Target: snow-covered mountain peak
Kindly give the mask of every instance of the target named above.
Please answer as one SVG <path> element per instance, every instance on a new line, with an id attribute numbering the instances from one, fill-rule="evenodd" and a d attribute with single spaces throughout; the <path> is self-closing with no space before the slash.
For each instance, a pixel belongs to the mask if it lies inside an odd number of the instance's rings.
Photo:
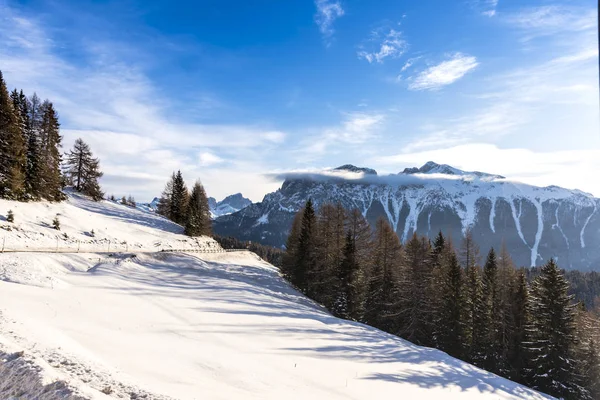
<path id="1" fill-rule="evenodd" d="M 334 169 L 334 171 L 345 171 L 357 173 L 362 173 L 366 175 L 377 175 L 377 171 L 373 169 L 369 168 L 362 167 L 358 167 L 351 164 L 345 164 Z"/>
<path id="2" fill-rule="evenodd" d="M 480 178 L 502 179 L 506 178 L 504 176 L 482 172 L 476 171 L 465 171 L 446 164 L 439 164 L 433 161 L 429 161 L 419 168 L 416 167 L 406 168 L 400 174 L 437 174 L 461 176 L 472 176 Z"/>

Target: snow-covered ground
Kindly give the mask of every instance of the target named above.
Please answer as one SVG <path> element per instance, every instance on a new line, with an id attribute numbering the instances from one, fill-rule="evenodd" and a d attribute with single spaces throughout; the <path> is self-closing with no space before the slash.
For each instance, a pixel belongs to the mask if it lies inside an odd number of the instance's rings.
<path id="1" fill-rule="evenodd" d="M 183 228 L 159 215 L 108 201 L 92 202 L 78 194 L 70 193 L 67 201 L 60 203 L 39 202 L 25 203 L 0 199 L 0 250 L 25 250 L 29 249 L 66 250 L 85 252 L 136 251 L 159 251 L 164 249 L 201 248 L 220 248 L 216 242 L 208 238 L 190 238 L 183 235 Z M 15 223 L 7 223 L 6 217 L 9 210 L 14 211 Z M 57 215 L 60 222 L 60 232 L 53 228 L 52 221 Z"/>
<path id="2" fill-rule="evenodd" d="M 87 253 L 72 254 L 12 253 L 0 254 L 0 270 L 10 271 L 0 277 L 0 344 L 0 398 L 51 399 L 65 398 L 186 399 L 372 399 L 395 397 L 410 399 L 544 399 L 548 397 L 454 359 L 437 350 L 420 347 L 367 326 L 335 318 L 287 285 L 276 268 L 249 252 L 231 253 L 187 254 L 137 252 L 110 256 Z M 22 209 L 46 210 L 52 215 L 58 207 L 74 236 L 83 226 L 105 226 L 119 240 L 137 240 L 143 250 L 157 241 L 176 244 L 185 239 L 176 233 L 176 227 L 154 219 L 154 225 L 135 222 L 146 217 L 129 208 L 113 209 L 102 203 L 98 205 L 117 214 L 91 212 L 92 203 L 73 197 L 68 204 L 24 205 Z M 38 229 L 34 222 L 21 222 L 25 231 Z M 92 214 L 90 220 L 78 225 L 78 216 Z M 37 243 L 29 233 L 27 244 L 33 246 Z M 123 234 L 111 224 L 122 224 Z"/>

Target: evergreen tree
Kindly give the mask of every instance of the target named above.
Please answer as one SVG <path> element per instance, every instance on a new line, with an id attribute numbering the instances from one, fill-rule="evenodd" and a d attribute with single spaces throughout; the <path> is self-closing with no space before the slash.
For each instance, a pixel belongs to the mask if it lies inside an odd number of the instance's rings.
<path id="1" fill-rule="evenodd" d="M 600 353 L 594 338 L 589 338 L 586 343 L 586 347 L 581 362 L 581 367 L 583 378 L 583 384 L 585 388 L 588 391 L 590 399 L 600 399 Z"/>
<path id="2" fill-rule="evenodd" d="M 343 305 L 335 303 L 342 295 L 343 289 L 339 278 L 341 273 L 340 269 L 343 256 L 345 241 L 344 239 L 345 235 L 344 227 L 345 223 L 345 209 L 339 204 L 323 204 L 318 211 L 317 216 L 318 257 L 314 266 L 310 271 L 310 275 L 308 278 L 312 286 L 315 299 L 319 302 L 335 312 L 342 311 L 335 308 Z"/>
<path id="3" fill-rule="evenodd" d="M 488 335 L 488 319 L 486 315 L 486 308 L 484 303 L 483 286 L 480 274 L 480 268 L 475 265 L 471 265 L 466 268 L 465 273 L 464 293 L 465 295 L 465 309 L 464 313 L 465 321 L 465 337 L 468 348 L 467 360 L 482 368 L 487 354 L 486 340 Z"/>
<path id="4" fill-rule="evenodd" d="M 398 329 L 399 302 L 398 291 L 398 273 L 404 262 L 404 256 L 399 238 L 385 219 L 381 218 L 376 222 L 376 226 L 372 257 L 372 265 L 368 274 L 367 293 L 365 308 L 365 320 L 367 324 L 391 333 L 397 333 Z"/>
<path id="5" fill-rule="evenodd" d="M 513 324 L 509 341 L 507 358 L 509 366 L 509 371 L 507 375 L 511 379 L 521 383 L 526 383 L 526 370 L 528 366 L 527 360 L 530 358 L 527 350 L 528 327 L 530 322 L 529 313 L 529 289 L 524 271 L 521 270 L 517 276 L 516 283 L 512 291 L 511 313 Z"/>
<path id="6" fill-rule="evenodd" d="M 454 357 L 461 357 L 463 354 L 465 333 L 464 335 L 463 313 L 465 308 L 463 303 L 462 284 L 462 270 L 460 266 L 456 255 L 453 249 L 449 248 L 443 258 L 443 275 L 440 290 L 442 301 L 442 305 L 440 315 L 441 317 L 438 322 L 436 335 L 438 342 L 439 348 Z"/>
<path id="7" fill-rule="evenodd" d="M 428 323 L 431 327 L 431 335 L 430 346 L 439 347 L 437 334 L 439 333 L 437 328 L 444 317 L 442 314 L 443 308 L 443 300 L 440 289 L 442 288 L 445 277 L 445 272 L 443 267 L 444 263 L 444 257 L 447 253 L 448 243 L 440 230 L 434 241 L 429 255 L 431 267 L 431 281 L 428 289 L 429 293 L 428 297 L 431 302 L 430 306 L 431 312 L 428 319 Z"/>
<path id="8" fill-rule="evenodd" d="M 557 397 L 562 397 L 566 399 L 581 399 L 584 394 L 577 383 L 579 379 L 576 368 L 576 361 L 573 357 L 575 342 L 575 307 L 572 303 L 572 296 L 567 295 L 568 283 L 552 258 L 546 265 L 541 268 L 540 275 L 534 282 L 531 289 L 530 306 L 531 323 L 528 330 L 531 338 L 527 344 L 530 357 L 530 383 L 533 388 Z"/>
<path id="9" fill-rule="evenodd" d="M 188 202 L 187 219 L 185 226 L 185 234 L 189 236 L 211 236 L 211 224 L 210 213 L 207 196 L 203 186 L 198 180 L 194 186 Z"/>
<path id="10" fill-rule="evenodd" d="M 513 377 L 513 369 L 511 365 L 510 358 L 512 346 L 512 338 L 514 334 L 515 326 L 515 317 L 513 313 L 513 303 L 518 300 L 513 296 L 517 291 L 518 279 L 515 267 L 504 243 L 502 243 L 500 254 L 497 260 L 497 306 L 493 308 L 498 310 L 491 314 L 495 331 L 495 338 L 494 340 L 500 360 L 499 364 L 494 370 L 499 374 L 506 377 Z M 526 305 L 526 298 L 523 304 Z"/>
<path id="11" fill-rule="evenodd" d="M 21 91 L 19 95 L 20 99 L 20 104 L 22 108 L 22 114 L 26 116 L 27 152 L 26 183 L 26 189 L 29 195 L 35 199 L 39 199 L 42 195 L 43 176 L 43 163 L 41 151 L 40 133 L 42 122 L 41 105 L 39 99 L 35 93 L 29 100 Z"/>
<path id="12" fill-rule="evenodd" d="M 317 222 L 312 200 L 310 198 L 306 203 L 302 214 L 302 218 L 300 232 L 298 239 L 296 261 L 293 270 L 295 283 L 298 288 L 310 296 L 315 293 L 314 288 L 309 280 L 310 275 L 316 264 L 317 260 Z"/>
<path id="13" fill-rule="evenodd" d="M 483 341 L 485 357 L 485 361 L 482 365 L 485 370 L 497 373 L 505 369 L 505 363 L 502 352 L 502 311 L 500 297 L 498 278 L 498 268 L 496 254 L 492 247 L 489 252 L 484 266 L 482 282 L 483 286 L 482 296 L 483 308 L 482 313 L 483 337 Z"/>
<path id="14" fill-rule="evenodd" d="M 20 110 L 14 108 L 13 101 L 10 96 L 0 70 L 0 196 L 5 198 L 22 199 L 25 193 L 25 180 L 26 152 L 21 121 Z"/>
<path id="15" fill-rule="evenodd" d="M 432 345 L 433 327 L 430 323 L 433 303 L 430 290 L 433 274 L 431 261 L 429 257 L 431 250 L 429 241 L 414 233 L 412 237 L 406 244 L 405 248 L 406 264 L 400 282 L 402 325 L 400 331 L 400 336 L 414 343 L 421 345 Z"/>
<path id="16" fill-rule="evenodd" d="M 100 188 L 98 180 L 103 174 L 99 169 L 99 158 L 94 158 L 89 146 L 79 137 L 75 142 L 72 150 L 67 155 L 65 163 L 65 174 L 67 179 L 76 191 L 80 192 L 90 197 L 95 201 L 101 200 L 104 195 Z"/>
<path id="17" fill-rule="evenodd" d="M 362 214 L 358 209 L 354 209 L 348 214 L 347 225 L 347 232 L 351 238 L 346 237 L 346 242 L 343 262 L 346 262 L 346 270 L 352 270 L 349 280 L 348 309 L 348 318 L 358 321 L 362 321 L 364 316 L 365 302 L 367 279 L 367 273 L 371 260 L 370 256 L 373 243 L 372 239 L 373 233 L 369 224 Z M 354 251 L 352 254 L 350 247 L 350 240 Z"/>
<path id="18" fill-rule="evenodd" d="M 157 213 L 167 218 L 171 219 L 171 198 L 173 191 L 173 185 L 175 178 L 175 173 L 173 173 L 171 177 L 168 182 L 167 182 L 157 205 Z"/>
<path id="19" fill-rule="evenodd" d="M 48 100 L 41 105 L 42 117 L 40 129 L 41 145 L 42 175 L 41 196 L 49 200 L 56 201 L 62 201 L 65 197 L 62 191 L 62 176 L 60 168 L 62 160 L 60 149 L 62 140 L 59 129 L 60 125 L 58 121 L 58 116 L 53 106 Z"/>
<path id="20" fill-rule="evenodd" d="M 296 271 L 298 254 L 298 248 L 301 231 L 304 212 L 304 208 L 303 208 L 297 212 L 294 218 L 286 243 L 286 251 L 282 259 L 282 263 L 281 270 L 285 278 L 298 288 L 298 272 Z"/>
<path id="21" fill-rule="evenodd" d="M 186 221 L 186 214 L 189 194 L 180 170 L 175 175 L 173 182 L 170 200 L 170 205 L 169 218 L 173 221 L 181 225 L 184 225 Z"/>
<path id="22" fill-rule="evenodd" d="M 335 313 L 340 317 L 348 319 L 355 318 L 360 312 L 360 296 L 361 292 L 357 284 L 360 267 L 357 261 L 356 252 L 356 247 L 352 232 L 348 231 L 346 237 L 342 260 L 338 274 L 338 279 L 339 283 L 334 306 Z"/>

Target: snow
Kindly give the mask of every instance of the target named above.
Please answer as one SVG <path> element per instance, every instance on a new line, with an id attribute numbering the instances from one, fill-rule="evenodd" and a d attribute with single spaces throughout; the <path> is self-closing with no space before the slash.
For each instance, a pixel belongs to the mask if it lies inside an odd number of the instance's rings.
<path id="1" fill-rule="evenodd" d="M 595 214 L 596 210 L 596 204 L 594 204 L 594 207 L 591 213 L 587 218 L 584 224 L 580 233 L 580 240 L 582 250 L 584 247 L 585 249 L 584 233 L 587 226 L 593 215 Z"/>
<path id="2" fill-rule="evenodd" d="M 494 224 L 495 217 L 495 213 L 496 199 L 491 199 L 491 208 L 489 221 L 490 225 L 490 228 L 493 233 L 495 233 L 495 222 Z"/>
<path id="3" fill-rule="evenodd" d="M 130 208 L 104 203 L 93 203 L 73 195 L 66 204 L 0 204 L 13 207 L 20 222 L 19 234 L 30 248 L 47 246 L 48 228 L 35 221 L 55 215 L 58 209 L 68 234 L 83 238 L 81 230 L 105 228 L 112 238 L 138 244 L 135 252 L 113 254 L 83 253 L 0 253 L 0 321 L 0 398 L 10 397 L 7 387 L 32 397 L 44 391 L 46 400 L 64 398 L 66 392 L 83 399 L 132 398 L 172 399 L 368 399 L 394 396 L 429 399 L 547 399 L 551 398 L 482 370 L 433 349 L 421 347 L 362 324 L 338 319 L 287 285 L 276 268 L 249 252 L 184 254 L 152 251 L 157 240 L 163 246 L 190 242 L 177 232 L 180 227 Z M 198 240 L 208 248 L 212 241 L 206 238 Z M 36 228 L 43 235 L 33 235 Z"/>
<path id="4" fill-rule="evenodd" d="M 560 226 L 558 214 L 559 208 L 557 205 L 555 212 L 556 224 L 553 225 L 553 228 L 556 227 L 558 228 L 565 241 L 567 248 L 571 248 L 570 247 L 568 239 Z"/>
<path id="5" fill-rule="evenodd" d="M 193 239 L 182 235 L 184 228 L 158 215 L 138 210 L 134 208 L 108 201 L 92 202 L 77 194 L 69 193 L 68 201 L 60 203 L 41 202 L 33 203 L 24 203 L 0 199 L 0 216 L 5 215 L 11 209 L 15 215 L 15 223 L 9 223 L 0 217 L 0 245 L 6 250 L 49 250 L 90 252 L 131 251 L 157 251 L 165 249 L 198 248 L 220 248 L 214 240 L 207 238 Z M 58 231 L 52 227 L 52 221 L 57 214 L 62 228 Z"/>
<path id="6" fill-rule="evenodd" d="M 535 266 L 537 259 L 539 256 L 538 250 L 544 228 L 542 206 L 540 202 L 535 199 L 534 198 L 533 203 L 536 209 L 537 217 L 537 228 L 534 245 L 531 249 L 531 266 Z"/>

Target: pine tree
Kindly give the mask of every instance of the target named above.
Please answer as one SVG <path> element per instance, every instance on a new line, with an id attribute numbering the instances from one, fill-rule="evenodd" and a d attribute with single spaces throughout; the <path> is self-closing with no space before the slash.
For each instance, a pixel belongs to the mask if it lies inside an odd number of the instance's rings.
<path id="1" fill-rule="evenodd" d="M 286 243 L 285 249 L 285 253 L 282 259 L 282 263 L 281 270 L 284 277 L 290 282 L 297 287 L 297 277 L 295 268 L 297 264 L 298 249 L 299 239 L 301 231 L 304 208 L 303 208 L 298 211 L 294 217 Z"/>
<path id="2" fill-rule="evenodd" d="M 309 280 L 312 271 L 315 267 L 317 260 L 317 222 L 312 200 L 308 199 L 303 210 L 300 232 L 298 239 L 296 261 L 293 269 L 294 279 L 296 286 L 310 297 L 315 291 Z"/>
<path id="3" fill-rule="evenodd" d="M 484 266 L 482 282 L 483 286 L 482 296 L 483 308 L 482 313 L 483 337 L 483 341 L 485 357 L 485 361 L 482 365 L 484 369 L 492 372 L 499 373 L 505 369 L 505 361 L 502 354 L 502 318 L 500 296 L 498 278 L 498 268 L 496 254 L 492 247 L 489 252 Z"/>
<path id="4" fill-rule="evenodd" d="M 188 202 L 187 219 L 185 226 L 185 234 L 189 236 L 211 236 L 211 222 L 208 201 L 204 188 L 200 181 L 197 181 L 194 186 Z"/>
<path id="5" fill-rule="evenodd" d="M 42 175 L 42 197 L 54 201 L 62 201 L 65 197 L 62 190 L 63 181 L 60 167 L 62 160 L 60 149 L 61 147 L 62 137 L 59 130 L 60 126 L 57 115 L 52 103 L 46 101 L 41 105 L 42 117 L 40 129 L 41 145 Z"/>
<path id="6" fill-rule="evenodd" d="M 400 240 L 386 219 L 380 218 L 376 223 L 375 234 L 372 257 L 372 266 L 368 273 L 367 294 L 365 306 L 365 323 L 391 333 L 398 333 L 398 322 L 399 310 L 398 283 L 399 271 L 404 263 L 404 256 Z"/>
<path id="7" fill-rule="evenodd" d="M 313 288 L 313 294 L 316 300 L 330 309 L 333 309 L 335 313 L 344 311 L 336 309 L 336 307 L 342 307 L 341 303 L 336 305 L 336 300 L 340 297 L 343 290 L 339 277 L 341 273 L 340 269 L 343 256 L 345 242 L 344 238 L 345 212 L 344 208 L 339 204 L 335 205 L 331 204 L 323 204 L 319 209 L 317 216 L 318 255 L 315 266 L 310 272 L 309 280 Z"/>
<path id="8" fill-rule="evenodd" d="M 465 273 L 464 293 L 465 297 L 465 312 L 464 310 L 466 342 L 468 345 L 468 352 L 467 356 L 468 360 L 479 367 L 483 367 L 487 349 L 486 342 L 488 331 L 486 311 L 484 301 L 482 281 L 480 275 L 480 268 L 475 265 L 471 265 L 466 268 Z"/>
<path id="9" fill-rule="evenodd" d="M 43 174 L 43 164 L 41 150 L 40 133 L 42 121 L 42 116 L 40 110 L 41 105 L 39 99 L 35 93 L 30 100 L 21 91 L 19 95 L 22 108 L 22 114 L 26 115 L 27 151 L 26 186 L 26 190 L 33 199 L 38 199 L 42 196 Z"/>
<path id="10" fill-rule="evenodd" d="M 492 317 L 496 336 L 494 340 L 500 360 L 499 364 L 495 370 L 498 374 L 507 377 L 513 377 L 513 370 L 510 359 L 512 348 L 512 339 L 516 325 L 513 310 L 513 304 L 517 299 L 512 295 L 517 292 L 518 280 L 516 269 L 508 252 L 504 243 L 502 243 L 500 254 L 497 260 L 498 271 L 497 274 L 497 311 L 492 312 Z M 522 304 L 526 304 L 526 300 Z"/>
<path id="11" fill-rule="evenodd" d="M 350 275 L 349 283 L 348 306 L 348 318 L 358 321 L 362 321 L 364 314 L 367 279 L 367 271 L 370 264 L 370 256 L 372 244 L 372 230 L 369 224 L 362 214 L 358 209 L 354 209 L 348 213 L 347 224 L 347 233 L 351 238 L 346 237 L 346 242 L 344 255 L 344 259 L 347 264 L 347 270 L 354 270 Z M 349 248 L 351 240 L 354 252 L 352 255 L 350 248 Z"/>
<path id="12" fill-rule="evenodd" d="M 511 306 L 511 313 L 513 325 L 509 339 L 507 359 L 509 366 L 509 370 L 508 377 L 520 383 L 526 383 L 526 370 L 528 366 L 527 360 L 530 358 L 527 347 L 528 327 L 530 323 L 529 310 L 529 289 L 524 271 L 522 270 L 517 274 L 516 282 L 511 294 L 512 299 Z"/>
<path id="13" fill-rule="evenodd" d="M 356 287 L 357 276 L 359 272 L 360 267 L 357 261 L 356 252 L 356 248 L 352 232 L 348 230 L 343 251 L 343 256 L 337 278 L 339 282 L 334 307 L 335 313 L 342 318 L 350 319 L 357 315 L 360 302 L 360 288 Z"/>
<path id="14" fill-rule="evenodd" d="M 540 274 L 535 280 L 531 288 L 530 307 L 531 324 L 528 329 L 531 338 L 527 344 L 530 357 L 530 383 L 533 388 L 557 397 L 562 397 L 566 399 L 578 399 L 582 398 L 581 388 L 577 385 L 578 379 L 576 368 L 576 362 L 573 358 L 575 340 L 575 307 L 572 303 L 572 296 L 568 296 L 568 283 L 558 268 L 553 259 L 541 268 Z"/>
<path id="15" fill-rule="evenodd" d="M 586 348 L 581 361 L 581 368 L 583 376 L 583 385 L 587 390 L 591 399 L 600 399 L 600 352 L 594 338 L 589 338 L 586 343 Z"/>
<path id="16" fill-rule="evenodd" d="M 184 225 L 186 221 L 186 214 L 189 194 L 180 170 L 175 175 L 173 182 L 170 203 L 170 207 L 169 218 L 173 221 L 181 225 Z"/>
<path id="17" fill-rule="evenodd" d="M 465 270 L 468 268 L 479 264 L 480 255 L 479 248 L 475 242 L 473 237 L 471 228 L 467 228 L 464 235 L 461 245 L 460 252 L 460 260 L 462 265 Z"/>
<path id="18" fill-rule="evenodd" d="M 400 336 L 416 344 L 423 345 L 432 345 L 433 328 L 430 324 L 433 302 L 431 298 L 430 285 L 432 284 L 433 266 L 429 257 L 431 250 L 429 243 L 425 238 L 421 238 L 415 233 L 405 246 L 406 265 L 403 270 L 403 276 L 400 280 L 402 326 L 400 330 Z"/>
<path id="19" fill-rule="evenodd" d="M 21 123 L 20 110 L 14 108 L 13 102 L 9 94 L 1 72 L 0 70 L 0 197 L 16 199 L 23 199 L 25 192 L 25 181 L 26 153 L 25 144 L 23 141 L 23 127 Z"/>
<path id="20" fill-rule="evenodd" d="M 84 194 L 90 197 L 95 201 L 101 200 L 104 195 L 100 188 L 98 179 L 104 175 L 99 168 L 99 158 L 94 158 L 90 147 L 79 137 L 75 142 L 72 150 L 67 155 L 65 163 L 65 174 L 68 180 L 75 190 Z"/>
<path id="21" fill-rule="evenodd" d="M 157 205 L 157 213 L 167 218 L 171 219 L 171 198 L 173 191 L 173 185 L 175 178 L 175 173 L 173 173 L 171 177 L 168 182 L 167 182 Z"/>
<path id="22" fill-rule="evenodd" d="M 440 231 L 434 240 L 429 256 L 431 267 L 431 281 L 428 289 L 429 293 L 428 297 L 431 302 L 430 306 L 431 312 L 428 319 L 428 323 L 432 328 L 430 346 L 439 347 L 437 334 L 439 333 L 437 327 L 444 316 L 442 315 L 443 305 L 443 301 L 440 290 L 443 286 L 445 272 L 443 266 L 444 257 L 447 252 L 447 244 L 442 232 Z"/>
<path id="23" fill-rule="evenodd" d="M 438 342 L 439 348 L 454 357 L 461 357 L 464 352 L 464 344 L 465 336 L 464 331 L 463 314 L 465 307 L 463 303 L 462 282 L 462 270 L 459 264 L 456 254 L 452 248 L 448 248 L 443 258 L 443 275 L 440 290 L 442 301 L 442 306 L 440 314 L 441 318 L 438 322 L 436 335 Z"/>

